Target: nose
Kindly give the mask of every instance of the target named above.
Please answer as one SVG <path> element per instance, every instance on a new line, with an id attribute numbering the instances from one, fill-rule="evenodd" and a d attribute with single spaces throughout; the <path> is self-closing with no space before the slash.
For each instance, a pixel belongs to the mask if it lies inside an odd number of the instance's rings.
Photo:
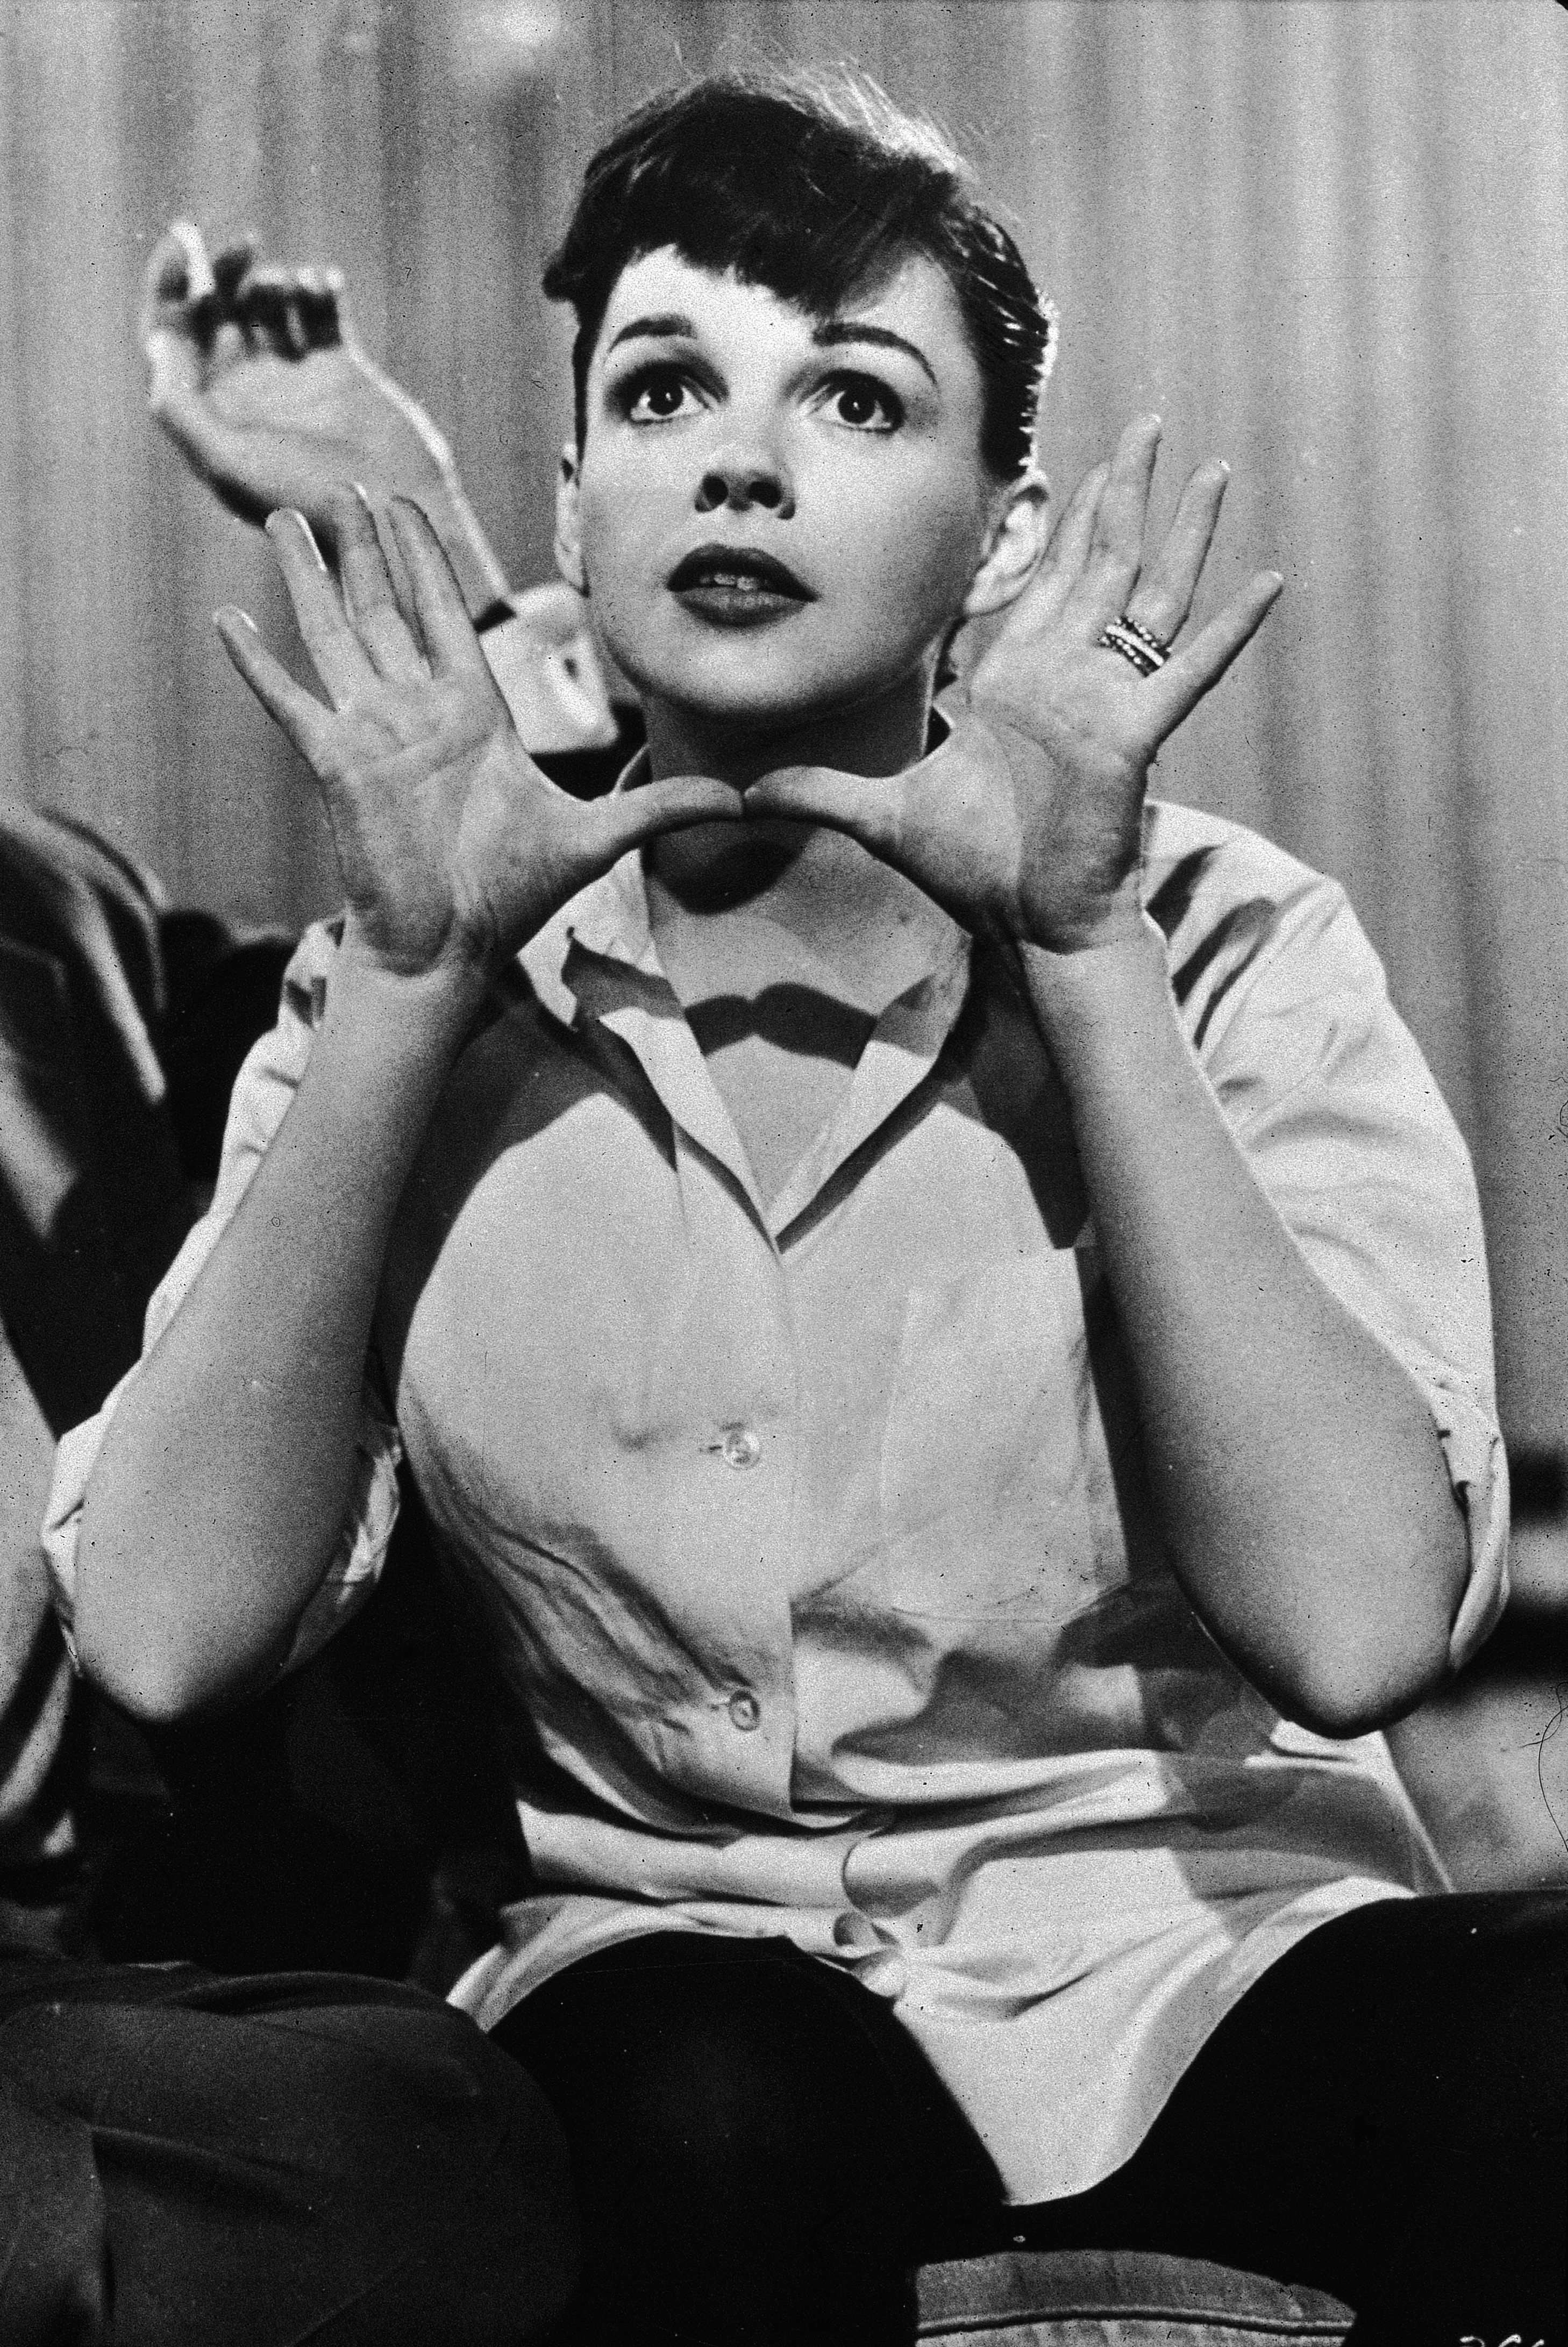
<path id="1" fill-rule="evenodd" d="M 793 493 L 783 467 L 773 458 L 737 447 L 715 452 L 705 466 L 698 486 L 695 501 L 698 512 L 705 514 L 723 508 L 743 513 L 757 507 L 782 518 L 789 518 L 794 510 Z"/>

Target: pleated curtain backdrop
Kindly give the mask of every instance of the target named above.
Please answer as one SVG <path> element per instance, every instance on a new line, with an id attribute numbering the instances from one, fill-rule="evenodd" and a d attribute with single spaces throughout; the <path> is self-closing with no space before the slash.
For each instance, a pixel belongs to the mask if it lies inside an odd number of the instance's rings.
<path id="1" fill-rule="evenodd" d="M 261 543 L 193 487 L 146 423 L 134 326 L 141 266 L 163 222 L 186 211 L 214 233 L 252 226 L 278 258 L 333 260 L 348 272 L 364 339 L 448 426 L 475 499 L 518 581 L 548 571 L 552 458 L 567 420 L 567 325 L 538 295 L 538 273 L 593 138 L 648 90 L 727 59 L 856 59 L 901 100 L 936 114 L 976 159 L 1063 316 L 1042 456 L 1062 493 L 1139 408 L 1166 417 L 1165 508 L 1185 467 L 1215 452 L 1234 466 L 1214 596 L 1264 562 L 1286 572 L 1288 592 L 1263 638 L 1160 761 L 1159 789 L 1250 822 L 1346 883 L 1476 1155 L 1489 1218 L 1505 1420 L 1514 1440 L 1561 1446 L 1568 1434 L 1568 1006 L 1563 801 L 1568 674 L 1568 18 L 1547 0 L 5 0 L 0 48 L 0 788 L 89 816 L 156 865 L 177 897 L 297 923 L 333 899 L 331 852 L 305 779 L 231 674 L 209 625 L 216 603 L 239 599 L 281 638 L 282 603 Z"/>

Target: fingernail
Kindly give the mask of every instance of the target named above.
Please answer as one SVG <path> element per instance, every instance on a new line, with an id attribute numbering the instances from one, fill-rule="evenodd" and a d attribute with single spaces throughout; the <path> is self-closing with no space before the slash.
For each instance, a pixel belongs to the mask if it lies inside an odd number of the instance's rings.
<path id="1" fill-rule="evenodd" d="M 220 627 L 226 623 L 241 626 L 252 633 L 259 633 L 254 622 L 247 612 L 238 607 L 227 606 L 219 607 L 213 615 L 213 624 Z"/>
<path id="2" fill-rule="evenodd" d="M 1217 468 L 1222 477 L 1228 479 L 1231 474 L 1232 467 L 1227 460 L 1220 459 L 1217 463 Z"/>

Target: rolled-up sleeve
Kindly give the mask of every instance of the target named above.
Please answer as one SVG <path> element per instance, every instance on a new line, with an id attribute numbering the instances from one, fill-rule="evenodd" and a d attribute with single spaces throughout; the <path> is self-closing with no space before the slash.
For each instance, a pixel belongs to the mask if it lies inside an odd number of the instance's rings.
<path id="1" fill-rule="evenodd" d="M 320 923 L 306 931 L 285 972 L 278 1023 L 249 1053 L 234 1087 L 211 1206 L 191 1230 L 149 1305 L 144 1328 L 143 1360 L 172 1320 L 233 1214 L 282 1121 L 302 1075 L 323 1007 L 336 946 L 331 927 Z M 398 1510 L 399 1436 L 372 1366 L 363 1393 L 355 1471 L 350 1505 L 328 1572 L 300 1615 L 283 1667 L 288 1670 L 309 1659 L 355 1611 L 373 1590 L 384 1559 Z M 56 1607 L 74 1659 L 76 1552 L 85 1490 L 118 1401 L 139 1373 L 139 1363 L 113 1389 L 97 1415 L 66 1433 L 58 1447 L 42 1538 Z"/>
<path id="2" fill-rule="evenodd" d="M 1254 1170 L 1317 1276 L 1399 1362 L 1425 1397 L 1469 1530 L 1470 1578 L 1450 1634 L 1450 1660 L 1458 1668 L 1493 1628 L 1507 1596 L 1508 1473 L 1496 1416 L 1490 1293 L 1480 1204 L 1469 1153 L 1419 1047 L 1390 1002 L 1384 970 L 1340 888 L 1247 834 L 1235 834 L 1208 859 L 1170 937 L 1172 976 L 1186 1026 L 1224 1110 Z"/>

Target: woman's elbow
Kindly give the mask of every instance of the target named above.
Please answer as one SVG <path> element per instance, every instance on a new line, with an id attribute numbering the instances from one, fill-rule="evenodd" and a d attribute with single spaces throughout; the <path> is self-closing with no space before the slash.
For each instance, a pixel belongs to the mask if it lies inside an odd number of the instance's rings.
<path id="1" fill-rule="evenodd" d="M 1443 1683 L 1450 1669 L 1450 1634 L 1464 1584 L 1468 1556 L 1462 1524 L 1456 1522 L 1450 1538 L 1440 1538 L 1436 1555 L 1430 1540 L 1417 1555 L 1409 1552 L 1389 1561 L 1387 1574 L 1376 1583 L 1374 1604 L 1339 1613 L 1329 1631 L 1303 1642 L 1281 1709 L 1299 1724 L 1328 1738 L 1348 1739 L 1387 1727 L 1419 1706 Z"/>
<path id="2" fill-rule="evenodd" d="M 1441 1684 L 1449 1669 L 1446 1637 L 1440 1646 L 1417 1654 L 1406 1648 L 1397 1655 L 1375 1652 L 1341 1671 L 1319 1669 L 1304 1675 L 1279 1706 L 1286 1717 L 1317 1735 L 1334 1740 L 1348 1740 L 1388 1727 L 1414 1710 Z"/>
<path id="3" fill-rule="evenodd" d="M 172 1644 L 151 1635 L 145 1619 L 128 1628 L 78 1601 L 74 1636 L 78 1665 L 84 1676 L 118 1706 L 138 1720 L 152 1725 L 169 1725 L 208 1706 L 213 1698 L 193 1658 Z"/>
<path id="4" fill-rule="evenodd" d="M 124 1583 L 101 1571 L 78 1572 L 73 1636 L 78 1665 L 86 1678 L 136 1719 L 150 1725 L 167 1725 L 233 1704 L 269 1683 L 276 1675 L 290 1639 L 267 1641 L 263 1651 L 255 1640 L 240 1637 L 234 1624 L 205 1624 L 149 1576 L 132 1576 L 136 1602 L 123 1603 Z"/>

